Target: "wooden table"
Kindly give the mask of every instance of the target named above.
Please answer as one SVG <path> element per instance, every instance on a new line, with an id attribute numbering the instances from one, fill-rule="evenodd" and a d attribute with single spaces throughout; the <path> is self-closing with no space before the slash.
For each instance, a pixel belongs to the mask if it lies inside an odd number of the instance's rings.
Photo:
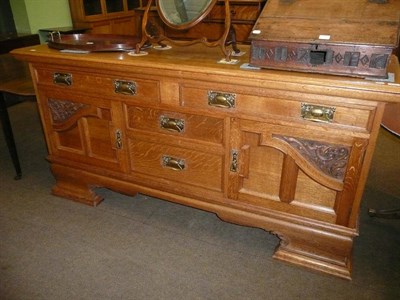
<path id="1" fill-rule="evenodd" d="M 14 33 L 10 34 L 0 34 L 0 54 L 5 54 L 13 50 L 14 49 L 23 47 L 31 45 L 39 44 L 40 43 L 39 36 L 38 34 L 29 34 L 17 33 Z"/>
<path id="2" fill-rule="evenodd" d="M 0 59 L 0 117 L 4 134 L 9 151 L 16 171 L 16 175 L 15 179 L 20 179 L 22 175 L 13 133 L 8 113 L 5 94 L 12 94 L 31 98 L 35 97 L 35 93 L 28 66 L 25 62 L 19 61 L 14 58 L 9 54 L 1 54 Z"/>

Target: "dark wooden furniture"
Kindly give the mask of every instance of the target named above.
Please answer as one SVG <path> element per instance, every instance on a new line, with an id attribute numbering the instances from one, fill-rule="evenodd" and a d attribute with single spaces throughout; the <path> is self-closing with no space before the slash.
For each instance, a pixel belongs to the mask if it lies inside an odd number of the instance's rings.
<path id="1" fill-rule="evenodd" d="M 307 72 L 312 72 L 367 77 L 386 77 L 388 63 L 393 50 L 399 46 L 400 1 L 364 0 L 343 1 L 339 0 L 322 1 L 318 0 L 295 0 L 291 1 L 269 0 L 261 14 L 250 36 L 252 43 L 251 65 L 274 69 L 280 69 Z"/>
<path id="2" fill-rule="evenodd" d="M 180 39 L 184 40 L 205 37 L 211 40 L 215 40 L 220 38 L 224 31 L 225 14 L 224 1 L 220 0 L 217 3 L 210 13 L 201 23 L 194 27 L 186 30 L 175 30 L 164 25 L 157 13 L 156 8 L 152 9 L 150 16 L 150 26 L 155 26 L 154 30 L 160 30 L 160 33 L 164 34 L 169 37 L 175 39 Z M 232 26 L 235 32 L 235 38 L 237 43 L 249 43 L 248 37 L 266 1 L 267 0 L 229 0 Z M 143 16 L 144 8 L 136 8 L 137 16 L 137 23 L 136 27 L 138 31 L 136 35 L 140 36 L 141 22 Z"/>
<path id="3" fill-rule="evenodd" d="M 394 134 L 400 136 L 400 104 L 388 104 L 385 110 L 385 111 L 382 122 L 382 126 L 393 133 Z M 397 75 L 400 76 L 400 74 Z"/>
<path id="4" fill-rule="evenodd" d="M 0 35 L 0 54 L 4 54 L 9 52 L 14 49 L 26 46 L 31 45 L 39 44 L 40 42 L 38 34 L 9 34 L 7 35 Z"/>
<path id="5" fill-rule="evenodd" d="M 38 34 L 11 34 L 13 35 L 1 36 L 0 39 L 0 117 L 5 138 L 13 163 L 16 173 L 15 179 L 20 179 L 22 174 L 12 129 L 7 109 L 6 96 L 9 95 L 19 96 L 28 99 L 35 99 L 35 93 L 28 66 L 25 62 L 19 61 L 7 53 L 14 49 L 31 45 L 39 44 L 39 38 Z"/>
<path id="6" fill-rule="evenodd" d="M 170 28 L 179 32 L 189 30 L 200 25 L 204 19 L 210 15 L 219 0 L 189 0 L 185 2 L 182 0 L 149 0 L 144 12 L 142 24 L 141 41 L 136 47 L 135 55 L 140 55 L 142 51 L 143 47 L 147 48 L 147 46 L 153 44 L 154 46 L 163 48 L 165 50 L 169 48 L 163 43 L 166 42 L 174 46 L 186 46 L 200 43 L 209 47 L 215 47 L 219 46 L 224 56 L 226 61 L 231 61 L 230 57 L 232 51 L 227 49 L 227 45 L 232 44 L 235 53 L 240 53 L 240 51 L 236 46 L 236 35 L 231 23 L 231 13 L 229 0 L 224 0 L 224 18 L 225 20 L 222 33 L 216 39 L 210 39 L 207 35 L 194 38 L 189 38 L 185 41 L 181 39 L 172 38 L 164 33 Z M 150 9 L 156 5 L 158 14 L 165 26 L 165 30 L 158 30 L 156 34 L 150 30 L 152 25 L 149 21 Z"/>
<path id="7" fill-rule="evenodd" d="M 248 37 L 266 1 L 267 0 L 230 0 L 231 20 L 233 28 L 235 32 L 235 37 L 237 42 L 249 42 Z M 166 35 L 170 37 L 183 39 L 192 38 L 198 38 L 202 36 L 206 36 L 210 39 L 218 39 L 222 34 L 224 30 L 225 15 L 224 6 L 224 1 L 218 1 L 216 5 L 208 16 L 204 20 L 201 24 L 193 28 L 183 32 L 170 29 L 166 27 Z"/>
<path id="8" fill-rule="evenodd" d="M 95 34 L 110 34 L 135 35 L 137 31 L 136 27 L 135 14 L 134 9 L 145 5 L 146 1 L 142 0 L 69 0 L 71 16 L 74 27 L 86 27 L 90 28 L 90 33 Z"/>
<path id="9" fill-rule="evenodd" d="M 0 57 L 0 117 L 5 138 L 12 160 L 16 173 L 15 179 L 21 179 L 22 173 L 18 156 L 17 149 L 15 144 L 14 137 L 7 109 L 6 94 L 16 95 L 31 99 L 35 99 L 35 93 L 28 66 L 25 62 L 17 61 L 11 54 L 2 54 Z"/>
<path id="10" fill-rule="evenodd" d="M 344 278 L 351 279 L 353 239 L 358 235 L 359 209 L 385 106 L 389 102 L 400 102 L 400 78 L 391 84 L 348 77 L 267 70 L 248 70 L 236 65 L 217 64 L 221 56 L 219 49 L 201 46 L 175 47 L 168 51 L 149 50 L 149 55 L 133 57 L 126 53 L 96 53 L 81 55 L 62 53 L 42 45 L 32 49 L 19 49 L 12 52 L 17 58 L 29 62 L 37 93 L 37 99 L 49 151 L 48 160 L 56 180 L 52 192 L 56 195 L 94 206 L 103 201 L 93 188 L 103 187 L 127 194 L 141 193 L 216 213 L 221 219 L 238 224 L 262 228 L 277 235 L 281 240 L 273 257 L 290 263 Z M 390 66 L 392 72 L 399 69 L 398 59 L 393 55 Z M 249 56 L 241 56 L 241 63 L 248 62 Z M 249 46 L 241 45 L 248 54 Z"/>

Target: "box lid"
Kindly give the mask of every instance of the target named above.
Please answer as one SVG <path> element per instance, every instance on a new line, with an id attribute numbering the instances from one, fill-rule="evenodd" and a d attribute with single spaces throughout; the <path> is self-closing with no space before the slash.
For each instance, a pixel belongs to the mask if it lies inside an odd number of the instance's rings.
<path id="1" fill-rule="evenodd" d="M 341 0 L 268 0 L 256 23 L 250 36 L 252 40 L 304 43 L 325 43 L 385 46 L 395 48 L 399 45 L 400 10 L 400 0 L 353 0 L 349 1 Z"/>

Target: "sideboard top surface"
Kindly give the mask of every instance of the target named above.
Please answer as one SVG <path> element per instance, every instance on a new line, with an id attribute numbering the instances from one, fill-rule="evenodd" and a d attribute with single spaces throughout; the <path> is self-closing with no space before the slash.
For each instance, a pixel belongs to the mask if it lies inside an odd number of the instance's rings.
<path id="1" fill-rule="evenodd" d="M 241 65 L 248 63 L 249 59 L 248 55 L 250 48 L 244 45 L 240 46 L 241 50 L 248 53 L 240 57 L 234 58 L 240 61 L 236 64 L 224 64 L 218 63 L 223 56 L 219 48 L 209 48 L 199 45 L 187 47 L 174 47 L 170 50 L 160 50 L 150 49 L 148 55 L 142 56 L 131 56 L 125 52 L 101 52 L 85 54 L 65 53 L 49 48 L 45 44 L 12 50 L 12 54 L 17 58 L 32 63 L 43 63 L 58 66 L 64 66 L 86 68 L 108 71 L 115 71 L 127 73 L 138 72 L 142 74 L 167 77 L 180 77 L 186 79 L 194 79 L 203 78 L 210 81 L 238 85 L 244 85 L 256 88 L 267 88 L 272 86 L 277 89 L 298 91 L 299 85 L 307 91 L 311 89 L 334 95 L 341 92 L 344 97 L 350 92 L 353 97 L 362 92 L 362 98 L 375 101 L 392 102 L 400 102 L 400 71 L 399 62 L 397 56 L 392 56 L 388 71 L 394 74 L 395 82 L 387 82 L 351 77 L 294 72 L 262 69 L 242 69 Z"/>

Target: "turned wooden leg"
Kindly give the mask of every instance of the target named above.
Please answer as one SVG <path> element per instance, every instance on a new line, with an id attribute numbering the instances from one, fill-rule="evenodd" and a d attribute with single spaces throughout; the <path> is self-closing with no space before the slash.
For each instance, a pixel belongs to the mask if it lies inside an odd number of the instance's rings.
<path id="1" fill-rule="evenodd" d="M 51 169 L 53 174 L 56 179 L 56 183 L 51 192 L 55 195 L 92 206 L 97 206 L 103 199 L 102 197 L 96 194 L 93 190 L 93 186 L 91 185 L 83 179 L 83 176 L 79 176 L 74 170 L 67 167 L 52 164 Z"/>

